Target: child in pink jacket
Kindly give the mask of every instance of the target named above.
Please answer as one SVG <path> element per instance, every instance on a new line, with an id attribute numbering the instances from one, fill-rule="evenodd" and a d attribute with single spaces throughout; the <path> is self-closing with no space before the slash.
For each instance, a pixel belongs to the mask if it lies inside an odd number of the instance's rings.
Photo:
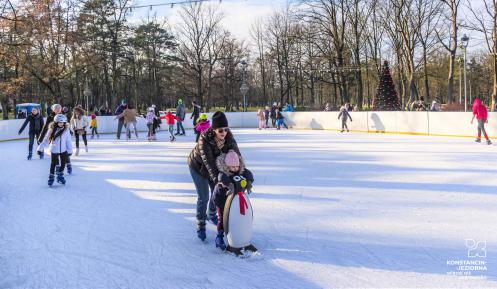
<path id="1" fill-rule="evenodd" d="M 491 145 L 492 143 L 489 139 L 484 127 L 485 123 L 488 123 L 488 116 L 487 107 L 482 103 L 480 99 L 476 98 L 473 104 L 473 116 L 471 121 L 471 125 L 473 122 L 475 117 L 477 118 L 478 124 L 478 135 L 475 141 L 477 142 L 481 142 L 481 133 L 483 132 L 485 138 L 488 145 Z"/>
<path id="2" fill-rule="evenodd" d="M 196 137 L 196 141 L 197 143 L 200 136 L 200 135 L 208 129 L 210 128 L 210 123 L 208 119 L 207 120 L 207 115 L 204 113 L 202 113 L 199 118 L 198 117 L 197 123 L 195 126 L 195 130 L 197 134 Z"/>

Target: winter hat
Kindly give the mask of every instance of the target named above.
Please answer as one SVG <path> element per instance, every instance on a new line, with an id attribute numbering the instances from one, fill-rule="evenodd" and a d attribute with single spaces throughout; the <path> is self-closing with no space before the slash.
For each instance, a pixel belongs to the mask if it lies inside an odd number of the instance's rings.
<path id="1" fill-rule="evenodd" d="M 207 114 L 203 113 L 202 113 L 199 118 L 199 120 L 207 120 Z"/>
<path id="2" fill-rule="evenodd" d="M 215 129 L 221 128 L 228 127 L 228 121 L 225 114 L 219 110 L 212 115 L 212 128 Z"/>
<path id="3" fill-rule="evenodd" d="M 233 150 L 231 150 L 226 154 L 225 159 L 225 164 L 228 166 L 233 167 L 240 166 L 240 162 L 238 154 Z"/>
<path id="4" fill-rule="evenodd" d="M 67 119 L 65 115 L 61 114 L 57 114 L 54 119 L 55 124 L 56 123 L 61 122 L 67 123 Z"/>
<path id="5" fill-rule="evenodd" d="M 92 114 L 91 117 L 91 119 L 96 119 L 96 114 Z"/>
<path id="6" fill-rule="evenodd" d="M 53 104 L 51 107 L 52 110 L 61 109 L 62 109 L 61 105 L 59 104 Z"/>

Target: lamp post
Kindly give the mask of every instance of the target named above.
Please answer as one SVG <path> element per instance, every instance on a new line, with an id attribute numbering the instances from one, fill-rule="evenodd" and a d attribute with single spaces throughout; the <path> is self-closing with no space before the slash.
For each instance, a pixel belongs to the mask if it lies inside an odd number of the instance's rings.
<path id="1" fill-rule="evenodd" d="M 465 103 L 464 105 L 465 113 L 467 110 L 467 95 L 466 68 L 467 64 L 466 66 L 467 45 L 468 47 L 469 38 L 465 33 L 461 39 L 461 43 L 464 53 L 464 95 L 464 99 Z"/>
<path id="2" fill-rule="evenodd" d="M 248 65 L 246 61 L 244 60 L 243 60 L 240 62 L 242 66 L 242 84 L 240 88 L 240 92 L 242 93 L 243 97 L 243 111 L 247 111 L 246 93 L 248 92 L 249 88 L 249 87 L 246 82 L 246 76 L 245 78 L 246 69 Z"/>

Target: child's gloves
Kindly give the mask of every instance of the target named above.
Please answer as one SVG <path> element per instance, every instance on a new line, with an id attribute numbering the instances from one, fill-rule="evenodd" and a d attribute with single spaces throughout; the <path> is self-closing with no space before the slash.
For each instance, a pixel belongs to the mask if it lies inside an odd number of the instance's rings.
<path id="1" fill-rule="evenodd" d="M 233 194 L 235 190 L 234 185 L 233 183 L 230 183 L 227 189 L 227 195 Z"/>
<path id="2" fill-rule="evenodd" d="M 247 184 L 246 189 L 249 194 L 252 193 L 252 183 L 251 181 L 247 181 Z"/>

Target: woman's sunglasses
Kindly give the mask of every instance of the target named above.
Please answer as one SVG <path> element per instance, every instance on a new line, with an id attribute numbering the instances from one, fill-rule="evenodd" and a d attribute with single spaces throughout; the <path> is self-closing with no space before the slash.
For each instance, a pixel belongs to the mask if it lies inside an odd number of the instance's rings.
<path id="1" fill-rule="evenodd" d="M 216 129 L 217 132 L 220 133 L 226 132 L 227 134 L 229 132 L 229 128 L 223 128 L 225 129 L 221 128 L 220 129 Z"/>

